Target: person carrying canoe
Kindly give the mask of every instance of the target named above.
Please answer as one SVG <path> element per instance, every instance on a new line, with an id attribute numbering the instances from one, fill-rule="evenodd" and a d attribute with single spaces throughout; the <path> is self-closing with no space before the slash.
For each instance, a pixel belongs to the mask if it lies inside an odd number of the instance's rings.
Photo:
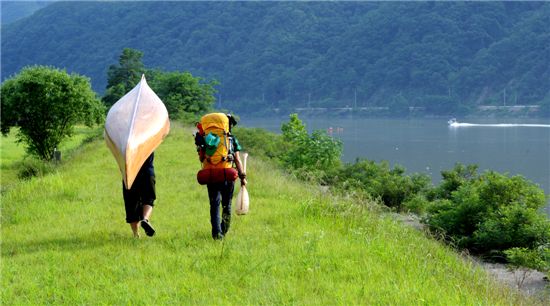
<path id="1" fill-rule="evenodd" d="M 210 208 L 210 218 L 212 229 L 212 237 L 216 240 L 224 238 L 229 229 L 231 220 L 231 202 L 234 190 L 234 182 L 238 176 L 242 186 L 247 185 L 246 175 L 244 172 L 239 153 L 242 149 L 238 141 L 231 133 L 231 128 L 238 123 L 233 116 L 229 114 L 217 113 L 213 113 L 203 116 L 197 126 L 198 131 L 195 135 L 195 142 L 201 163 L 203 168 L 197 173 L 197 179 L 199 184 L 207 186 Z M 220 219 L 220 202 L 222 207 Z M 236 169 L 232 167 L 235 165 Z"/>
<path id="2" fill-rule="evenodd" d="M 146 160 L 140 169 L 130 189 L 126 189 L 125 185 L 123 180 L 123 195 L 126 213 L 126 222 L 130 224 L 134 237 L 139 238 L 138 228 L 140 224 L 147 236 L 152 236 L 155 234 L 155 230 L 149 220 L 153 210 L 154 202 L 156 198 L 155 186 L 154 157 L 154 151 Z"/>
<path id="3" fill-rule="evenodd" d="M 152 236 L 156 233 L 149 221 L 156 197 L 155 188 L 155 175 L 153 163 L 155 150 L 162 142 L 170 131 L 170 122 L 168 112 L 163 102 L 148 85 L 143 74 L 141 81 L 131 90 L 122 97 L 109 109 L 105 122 L 104 138 L 107 146 L 115 158 L 122 176 L 123 186 L 123 195 L 126 212 L 126 220 L 131 226 L 134 236 L 139 237 L 138 228 L 140 224 L 148 236 Z"/>

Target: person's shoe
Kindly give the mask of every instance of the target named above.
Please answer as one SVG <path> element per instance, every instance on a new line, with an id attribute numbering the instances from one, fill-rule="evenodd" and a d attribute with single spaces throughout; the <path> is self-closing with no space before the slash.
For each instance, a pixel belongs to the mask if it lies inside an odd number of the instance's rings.
<path id="1" fill-rule="evenodd" d="M 231 216 L 229 215 L 223 215 L 222 217 L 221 228 L 221 232 L 225 237 L 225 235 L 228 231 L 230 226 Z"/>
<path id="2" fill-rule="evenodd" d="M 142 219 L 140 223 L 142 228 L 143 228 L 147 236 L 152 236 L 155 234 L 155 230 L 154 229 L 147 219 Z"/>

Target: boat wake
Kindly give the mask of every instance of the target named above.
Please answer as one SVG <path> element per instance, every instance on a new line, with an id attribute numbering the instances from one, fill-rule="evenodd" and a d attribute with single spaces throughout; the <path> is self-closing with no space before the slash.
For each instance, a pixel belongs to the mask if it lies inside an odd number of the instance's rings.
<path id="1" fill-rule="evenodd" d="M 550 128 L 550 124 L 481 124 L 461 123 L 454 123 L 449 125 L 452 127 L 543 127 Z"/>
<path id="2" fill-rule="evenodd" d="M 452 119 L 448 121 L 449 126 L 454 128 L 461 127 L 539 127 L 550 128 L 550 124 L 484 124 L 464 123 L 460 123 L 455 120 L 457 119 Z"/>

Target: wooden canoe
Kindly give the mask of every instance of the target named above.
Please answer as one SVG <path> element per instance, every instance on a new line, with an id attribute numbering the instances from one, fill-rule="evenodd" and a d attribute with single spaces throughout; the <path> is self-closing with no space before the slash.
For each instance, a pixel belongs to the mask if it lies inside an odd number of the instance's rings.
<path id="1" fill-rule="evenodd" d="M 117 161 L 126 188 L 130 189 L 141 167 L 149 156 L 160 144 L 169 132 L 170 126 L 167 109 L 161 100 L 148 85 L 143 74 L 141 81 L 129 92 L 115 103 L 110 109 L 106 118 L 104 136 L 107 145 Z"/>

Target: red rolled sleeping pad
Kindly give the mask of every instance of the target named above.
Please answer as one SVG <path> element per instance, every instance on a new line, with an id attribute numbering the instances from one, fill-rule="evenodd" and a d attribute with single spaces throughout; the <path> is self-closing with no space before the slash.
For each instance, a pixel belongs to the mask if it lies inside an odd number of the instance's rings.
<path id="1" fill-rule="evenodd" d="M 236 169 L 232 168 L 211 168 L 207 169 L 203 169 L 197 172 L 197 180 L 199 184 L 203 185 L 211 183 L 221 183 L 227 181 L 234 181 L 238 178 L 238 173 Z"/>

